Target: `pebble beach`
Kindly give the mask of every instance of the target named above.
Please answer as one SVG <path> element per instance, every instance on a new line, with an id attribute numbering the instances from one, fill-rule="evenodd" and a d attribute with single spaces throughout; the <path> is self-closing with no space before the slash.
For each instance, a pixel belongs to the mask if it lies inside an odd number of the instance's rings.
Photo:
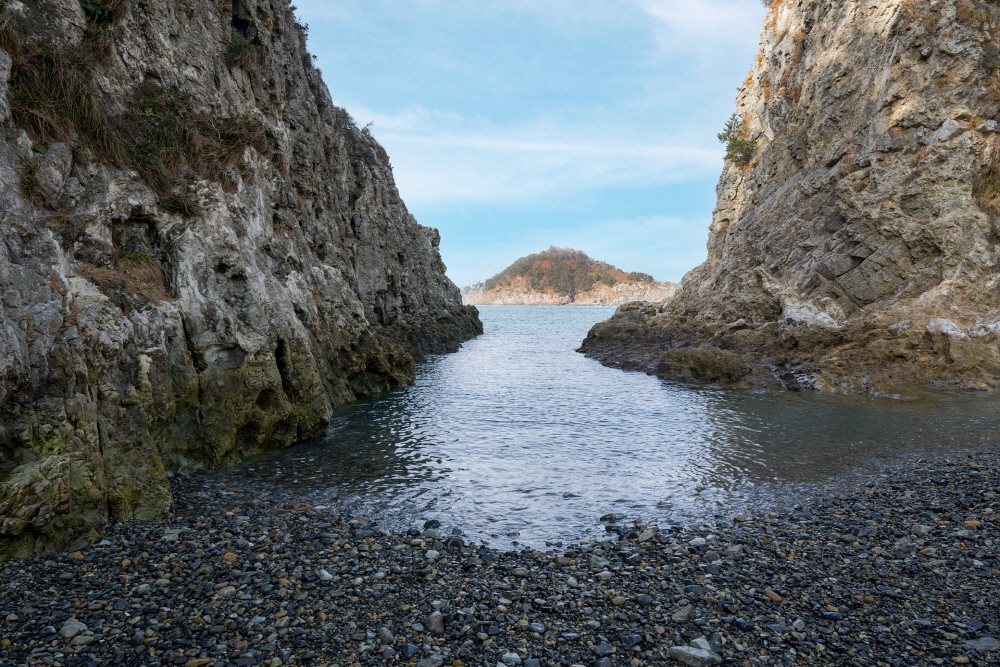
<path id="1" fill-rule="evenodd" d="M 217 472 L 175 477 L 174 482 L 175 521 L 111 524 L 101 543 L 69 553 L 0 564 L 0 667 L 135 665 L 199 667 L 387 665 L 517 667 L 685 665 L 991 665 L 1000 663 L 1000 618 L 997 611 L 1000 539 L 1000 456 L 988 447 L 928 459 L 902 458 L 868 474 L 843 479 L 781 505 L 689 525 L 648 525 L 611 514 L 602 517 L 607 538 L 534 550 L 497 551 L 429 518 L 404 529 L 376 517 L 354 516 L 349 507 L 312 505 L 287 490 Z"/>

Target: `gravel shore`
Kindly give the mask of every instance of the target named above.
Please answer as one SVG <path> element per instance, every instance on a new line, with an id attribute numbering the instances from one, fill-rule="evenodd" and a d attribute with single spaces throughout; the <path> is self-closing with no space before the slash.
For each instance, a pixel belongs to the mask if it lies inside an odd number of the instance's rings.
<path id="1" fill-rule="evenodd" d="M 215 472 L 176 478 L 174 483 L 177 517 L 173 522 L 128 522 L 111 526 L 103 543 L 69 554 L 0 564 L 0 667 L 48 665 L 313 666 L 387 665 L 517 667 L 661 665 L 923 665 L 1000 663 L 998 600 L 1000 455 L 986 449 L 925 460 L 911 458 L 862 480 L 799 499 L 801 504 L 697 525 L 645 526 L 607 515 L 607 540 L 565 546 L 555 551 L 502 552 L 476 545 L 433 520 L 391 535 L 370 518 L 351 517 L 349 508 L 309 506 L 285 491 Z"/>

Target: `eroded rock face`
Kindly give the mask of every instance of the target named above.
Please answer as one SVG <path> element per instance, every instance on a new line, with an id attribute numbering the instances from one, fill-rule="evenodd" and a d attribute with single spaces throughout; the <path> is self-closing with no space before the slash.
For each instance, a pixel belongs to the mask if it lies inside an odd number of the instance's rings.
<path id="1" fill-rule="evenodd" d="M 984 390 L 1000 386 L 1000 262 L 997 196 L 1000 192 L 998 145 L 1000 10 L 994 3 L 963 0 L 773 0 L 765 22 L 760 53 L 736 101 L 747 139 L 758 142 L 750 162 L 725 164 L 708 244 L 709 258 L 685 277 L 679 295 L 662 307 L 633 306 L 594 328 L 582 349 L 608 363 L 679 378 L 686 374 L 660 362 L 668 349 L 708 347 L 738 355 L 748 364 L 740 383 L 875 392 L 929 380 L 953 380 Z"/>
<path id="2" fill-rule="evenodd" d="M 156 185 L 142 169 L 143 146 L 120 138 L 131 155 L 117 164 L 101 156 L 102 138 L 73 127 L 61 141 L 24 129 L 24 92 L 14 88 L 17 58 L 0 49 L 0 404 L 0 557 L 37 555 L 95 539 L 109 518 L 160 518 L 172 512 L 166 473 L 188 466 L 217 465 L 323 433 L 332 406 L 413 379 L 414 360 L 425 354 L 451 351 L 482 330 L 475 308 L 461 305 L 459 290 L 445 277 L 436 230 L 419 226 L 399 198 L 385 151 L 332 103 L 286 2 L 247 0 L 219 2 L 150 0 L 124 4 L 124 14 L 100 26 L 110 36 L 111 54 L 86 71 L 108 114 L 150 132 L 172 121 L 145 118 L 157 109 L 134 108 L 140 91 L 179 91 L 192 105 L 192 118 L 210 119 L 231 154 L 192 170 L 178 157 L 175 182 Z M 30 48 L 83 49 L 84 30 L 96 24 L 76 0 L 43 0 L 7 5 Z M 231 51 L 236 33 L 256 49 L 242 62 Z"/>

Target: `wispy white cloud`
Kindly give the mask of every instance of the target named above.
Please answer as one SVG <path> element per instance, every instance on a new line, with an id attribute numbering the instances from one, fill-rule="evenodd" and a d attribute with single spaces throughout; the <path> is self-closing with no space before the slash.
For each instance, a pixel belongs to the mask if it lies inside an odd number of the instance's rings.
<path id="1" fill-rule="evenodd" d="M 699 176 L 712 177 L 718 172 L 722 154 L 720 150 L 670 141 L 668 137 L 651 137 L 647 143 L 638 139 L 633 131 L 619 128 L 612 134 L 607 127 L 592 123 L 559 126 L 545 120 L 514 127 L 494 125 L 484 120 L 411 108 L 402 114 L 390 115 L 354 109 L 359 120 L 372 121 L 374 134 L 387 148 L 392 158 L 398 186 L 406 201 L 417 204 L 451 201 L 503 202 L 547 195 L 569 196 L 584 190 L 641 186 L 673 182 Z"/>
<path id="2" fill-rule="evenodd" d="M 658 20 L 657 34 L 662 48 L 667 50 L 688 49 L 697 44 L 701 49 L 718 51 L 725 57 L 732 46 L 744 44 L 757 33 L 765 10 L 759 0 L 633 0 L 641 9 Z"/>
<path id="3" fill-rule="evenodd" d="M 373 122 L 373 132 L 390 154 L 401 195 L 422 223 L 442 228 L 442 250 L 451 275 L 460 282 L 480 280 L 505 267 L 513 258 L 554 244 L 580 247 L 600 259 L 674 280 L 703 257 L 714 183 L 722 166 L 722 151 L 714 136 L 732 111 L 735 90 L 751 63 L 764 10 L 758 0 L 353 0 L 296 0 L 301 18 L 312 25 L 310 42 L 335 102 L 347 108 L 363 124 Z"/>

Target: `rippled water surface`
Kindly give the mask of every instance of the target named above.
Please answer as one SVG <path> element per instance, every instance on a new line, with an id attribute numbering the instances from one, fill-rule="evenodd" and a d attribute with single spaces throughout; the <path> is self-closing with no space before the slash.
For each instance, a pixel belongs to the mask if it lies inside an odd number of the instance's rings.
<path id="1" fill-rule="evenodd" d="M 599 528 L 597 518 L 611 512 L 653 521 L 703 516 L 734 508 L 772 489 L 820 483 L 859 464 L 866 456 L 945 448 L 997 440 L 1000 403 L 992 394 L 927 393 L 912 401 L 700 387 L 668 383 L 646 375 L 607 368 L 575 352 L 590 326 L 614 312 L 610 307 L 480 307 L 485 333 L 454 354 L 432 358 L 420 366 L 415 384 L 338 409 L 329 435 L 242 465 L 239 473 L 278 482 L 314 498 L 349 498 L 364 509 L 410 521 L 433 518 L 497 545 L 579 538 Z"/>

